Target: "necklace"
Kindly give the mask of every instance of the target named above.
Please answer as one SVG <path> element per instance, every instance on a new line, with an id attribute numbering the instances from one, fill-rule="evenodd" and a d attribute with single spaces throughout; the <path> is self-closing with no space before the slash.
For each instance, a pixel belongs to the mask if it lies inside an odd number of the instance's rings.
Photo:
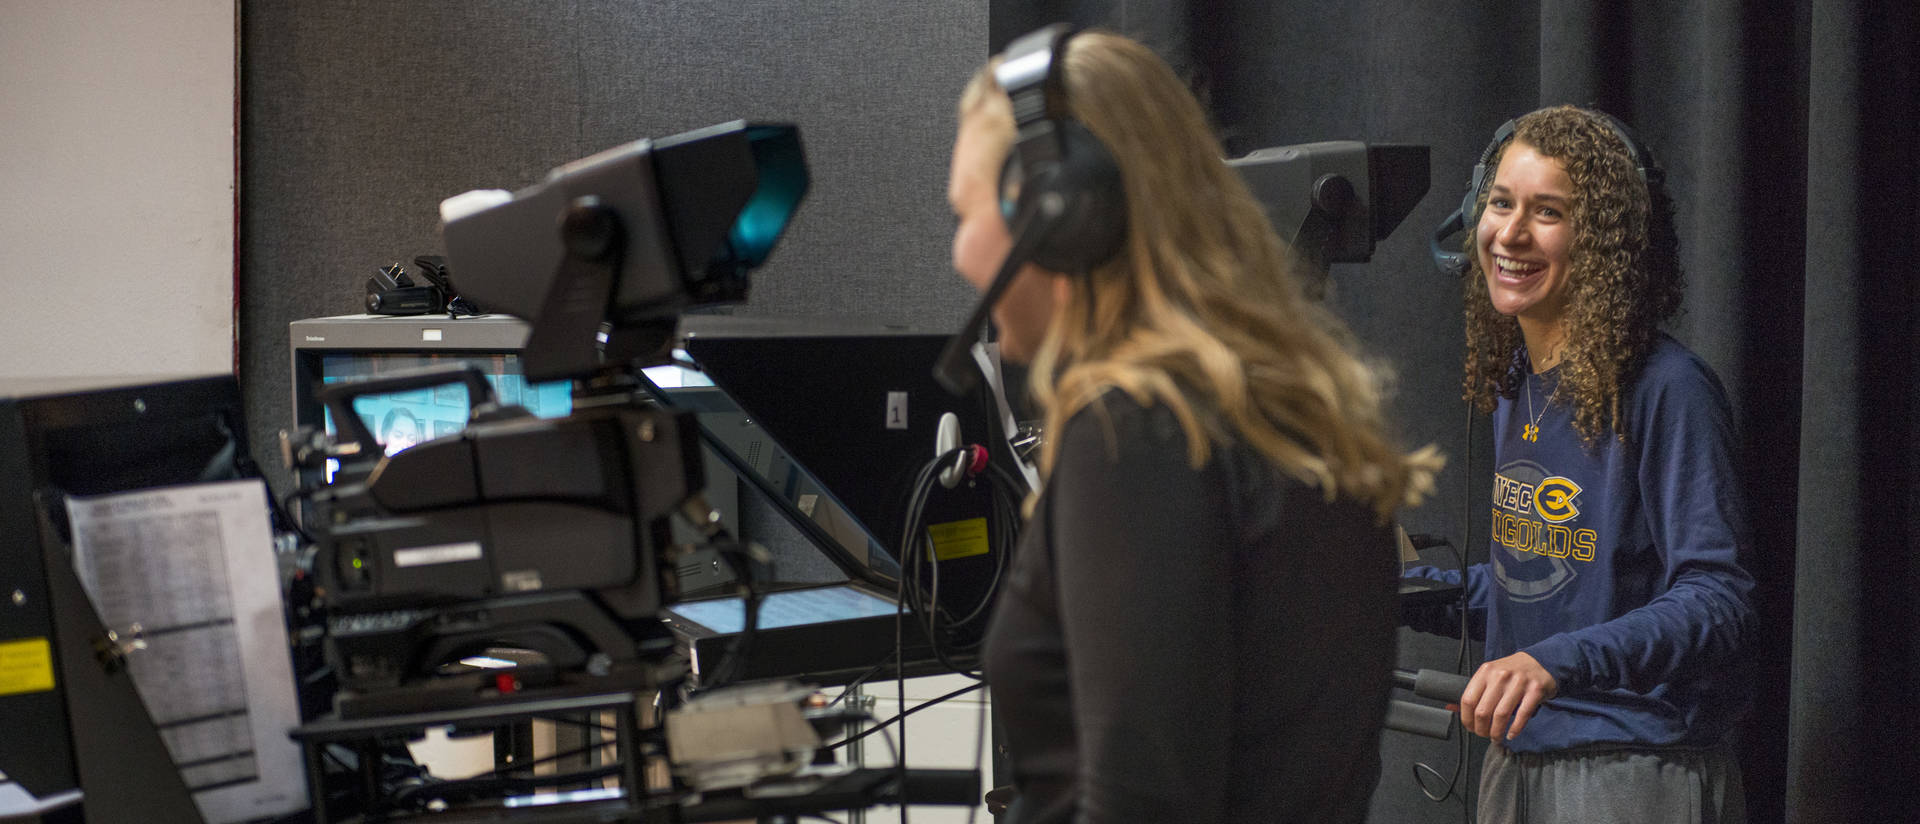
<path id="1" fill-rule="evenodd" d="M 1533 396 L 1531 389 L 1531 379 L 1524 380 L 1523 390 L 1526 394 L 1529 406 L 1529 414 L 1530 422 L 1523 426 L 1522 438 L 1527 441 L 1537 443 L 1539 436 L 1539 422 L 1548 407 L 1544 402 L 1537 413 L 1534 409 Z"/>

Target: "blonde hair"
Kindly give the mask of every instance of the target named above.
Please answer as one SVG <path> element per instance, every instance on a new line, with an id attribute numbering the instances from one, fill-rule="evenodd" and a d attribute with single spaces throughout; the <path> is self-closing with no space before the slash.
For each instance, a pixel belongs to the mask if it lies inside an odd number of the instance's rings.
<path id="1" fill-rule="evenodd" d="M 1116 34 L 1089 30 L 1068 41 L 1063 80 L 1070 113 L 1108 147 L 1120 168 L 1127 201 L 1128 237 L 1117 257 L 1072 280 L 1072 299 L 1059 304 L 1032 364 L 1029 391 L 1045 412 L 1045 431 L 1058 434 L 1070 418 L 1110 389 L 1122 390 L 1143 405 L 1163 404 L 1174 413 L 1187 438 L 1191 465 L 1204 466 L 1212 444 L 1241 439 L 1301 482 L 1371 505 L 1383 518 L 1429 493 L 1443 459 L 1432 445 L 1404 455 L 1382 434 L 1385 371 L 1362 361 L 1339 320 L 1303 296 L 1290 253 L 1237 173 L 1226 165 L 1200 105 L 1167 65 L 1146 47 Z M 1010 103 L 991 75 L 992 63 L 974 76 L 960 102 L 961 117 L 984 112 L 1001 124 L 999 137 L 1010 149 L 1014 135 Z M 1059 437 L 1043 446 L 1040 471 L 1050 475 Z"/>

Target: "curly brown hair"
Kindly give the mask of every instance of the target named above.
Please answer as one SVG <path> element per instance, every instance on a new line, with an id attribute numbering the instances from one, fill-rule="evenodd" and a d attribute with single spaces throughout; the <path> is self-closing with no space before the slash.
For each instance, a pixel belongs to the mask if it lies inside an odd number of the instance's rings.
<path id="1" fill-rule="evenodd" d="M 1624 440 L 1627 429 L 1620 400 L 1656 343 L 1660 325 L 1679 309 L 1683 287 L 1671 209 L 1649 158 L 1641 157 L 1651 173 L 1643 179 L 1619 133 L 1597 112 L 1564 105 L 1532 112 L 1516 120 L 1513 138 L 1496 152 L 1487 169 L 1496 169 L 1507 148 L 1518 142 L 1561 164 L 1572 185 L 1568 216 L 1575 231 L 1569 255 L 1569 282 L 1559 380 L 1550 402 L 1570 406 L 1574 425 L 1589 448 L 1597 447 L 1611 431 Z M 1463 398 L 1483 412 L 1492 412 L 1499 398 L 1515 398 L 1530 362 L 1517 320 L 1496 311 L 1490 300 L 1474 227 L 1469 225 L 1465 244 L 1470 262 L 1463 279 L 1466 340 Z M 1487 193 L 1483 186 L 1476 207 L 1485 209 Z"/>

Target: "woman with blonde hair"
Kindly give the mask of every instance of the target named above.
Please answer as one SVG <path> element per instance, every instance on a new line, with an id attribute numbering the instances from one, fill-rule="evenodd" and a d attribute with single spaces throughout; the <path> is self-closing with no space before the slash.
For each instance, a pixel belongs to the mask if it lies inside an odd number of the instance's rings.
<path id="1" fill-rule="evenodd" d="M 1011 821 L 1363 821 L 1379 768 L 1377 745 L 1394 659 L 1396 573 L 1389 518 L 1428 490 L 1440 460 L 1431 448 L 1405 455 L 1383 433 L 1381 376 L 1357 355 L 1335 318 L 1303 297 L 1284 244 L 1222 153 L 1196 100 L 1164 62 L 1140 44 L 1114 34 L 1043 31 L 1020 40 L 976 76 L 963 94 L 948 197 L 957 215 L 953 265 L 973 285 L 987 292 L 1022 231 L 1063 225 L 1092 239 L 1050 241 L 1013 274 L 993 312 L 1005 355 L 1030 364 L 1030 395 L 1044 411 L 1043 482 L 986 641 L 985 670 L 1007 738 L 1016 789 Z M 1085 152 L 1107 155 L 1089 184 L 1041 180 L 1033 159 L 1083 162 Z M 1088 204 L 1010 191 L 1059 185 Z M 1034 141 L 1075 129 L 1085 134 L 1036 151 Z"/>

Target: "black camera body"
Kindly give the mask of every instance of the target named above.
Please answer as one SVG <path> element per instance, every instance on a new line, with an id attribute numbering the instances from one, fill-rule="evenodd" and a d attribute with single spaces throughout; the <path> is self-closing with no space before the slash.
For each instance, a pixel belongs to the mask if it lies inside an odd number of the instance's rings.
<path id="1" fill-rule="evenodd" d="M 552 589 L 601 589 L 647 583 L 654 577 L 639 557 L 656 551 L 665 520 L 702 487 L 704 477 L 691 413 L 623 406 L 586 410 L 556 421 L 528 417 L 475 424 L 454 436 L 428 441 L 379 460 L 363 480 L 353 481 L 346 466 L 333 486 L 316 498 L 334 514 L 326 528 L 335 563 L 326 569 L 334 604 L 452 601 Z M 634 606 L 650 615 L 659 600 L 650 595 Z"/>
<path id="2" fill-rule="evenodd" d="M 484 376 L 470 367 L 438 367 L 325 388 L 320 396 L 343 425 L 340 469 L 331 483 L 311 493 L 317 516 L 315 574 L 327 597 L 327 656 L 340 682 L 335 708 L 347 718 L 475 705 L 517 690 L 604 691 L 648 687 L 670 646 L 655 616 L 675 595 L 667 559 L 672 518 L 696 499 L 705 483 L 696 424 L 690 413 L 626 403 L 587 408 L 561 419 L 537 419 L 519 407 L 495 404 Z M 463 381 L 475 400 L 470 424 L 461 432 L 387 455 L 351 409 L 354 397 L 405 391 Z M 505 655 L 518 663 L 507 683 L 464 661 Z"/>

